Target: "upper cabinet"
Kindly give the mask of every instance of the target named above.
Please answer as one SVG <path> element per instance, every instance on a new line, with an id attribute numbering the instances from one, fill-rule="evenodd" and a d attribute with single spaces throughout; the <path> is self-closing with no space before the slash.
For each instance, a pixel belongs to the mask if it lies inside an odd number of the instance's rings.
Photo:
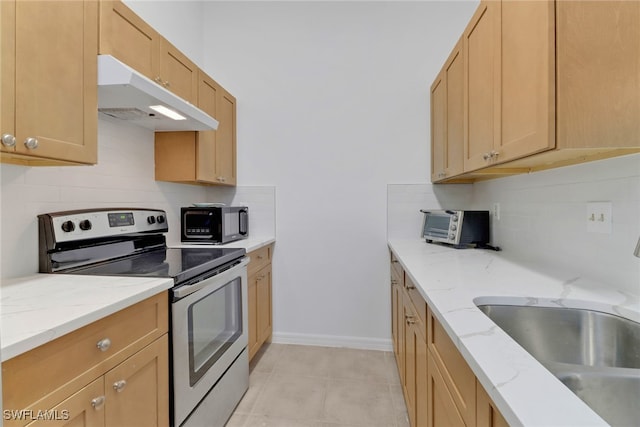
<path id="1" fill-rule="evenodd" d="M 157 32 L 122 2 L 109 0 L 100 2 L 100 54 L 108 54 L 113 56 L 202 110 L 220 122 L 216 131 L 155 132 L 155 180 L 198 184 L 236 185 L 236 99 Z"/>
<path id="2" fill-rule="evenodd" d="M 99 53 L 111 55 L 196 106 L 198 98 L 198 67 L 129 8 L 120 1 L 100 1 L 100 26 Z"/>
<path id="3" fill-rule="evenodd" d="M 155 136 L 155 174 L 156 180 L 197 184 L 211 184 L 232 186 L 236 184 L 236 99 L 210 77 L 201 71 L 198 80 L 198 90 L 199 108 L 216 118 L 219 122 L 218 129 L 214 131 L 186 132 L 158 132 Z"/>
<path id="4" fill-rule="evenodd" d="M 565 1 L 504 1 L 491 0 L 482 2 L 464 32 L 462 51 L 464 66 L 463 170 L 444 174 L 439 159 L 452 143 L 446 135 L 460 130 L 460 124 L 456 117 L 432 112 L 432 178 L 433 182 L 465 182 L 539 170 L 636 152 L 640 152 L 640 3 L 624 1 L 591 2 Z M 443 95 L 432 87 L 432 105 L 443 105 Z M 451 56 L 433 84 L 439 83 L 450 64 Z M 450 56 L 457 55 L 458 45 Z"/>
<path id="5" fill-rule="evenodd" d="M 432 156 L 431 180 L 435 182 L 445 178 L 457 175 L 463 172 L 463 143 L 464 85 L 464 60 L 462 38 L 457 44 L 431 88 L 431 114 Z"/>
<path id="6" fill-rule="evenodd" d="M 2 162 L 27 165 L 92 164 L 97 163 L 97 90 L 98 4 L 94 1 L 52 2 L 38 2 L 9 0 L 0 2 L 0 45 L 1 53 L 0 76 L 0 130 L 2 137 L 0 148 L 0 158 Z"/>

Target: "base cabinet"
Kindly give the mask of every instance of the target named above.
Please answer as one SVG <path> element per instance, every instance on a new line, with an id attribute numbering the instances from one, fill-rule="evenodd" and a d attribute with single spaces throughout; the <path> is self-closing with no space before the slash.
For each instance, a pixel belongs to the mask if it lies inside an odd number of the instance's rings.
<path id="1" fill-rule="evenodd" d="M 248 302 L 249 340 L 248 344 L 250 361 L 263 344 L 271 340 L 272 332 L 272 269 L 271 262 L 273 245 L 270 245 L 253 251 L 248 254 L 251 260 L 248 267 Z"/>
<path id="2" fill-rule="evenodd" d="M 508 425 L 481 385 L 445 330 L 427 305 L 412 280 L 403 270 L 398 259 L 391 252 L 391 309 L 393 346 L 408 414 L 410 427 L 464 427 L 483 426 L 504 427 Z"/>
<path id="3" fill-rule="evenodd" d="M 168 334 L 168 295 L 164 292 L 2 363 L 3 409 L 13 415 L 3 421 L 5 426 L 70 426 L 137 426 L 164 427 L 169 425 Z M 2 415 L 7 418 L 7 412 Z"/>

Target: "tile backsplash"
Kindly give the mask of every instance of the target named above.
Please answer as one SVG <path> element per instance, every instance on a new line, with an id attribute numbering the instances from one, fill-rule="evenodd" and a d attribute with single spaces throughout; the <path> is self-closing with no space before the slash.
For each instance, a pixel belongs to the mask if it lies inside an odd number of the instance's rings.
<path id="1" fill-rule="evenodd" d="M 98 133 L 99 141 L 98 164 L 94 166 L 28 167 L 4 164 L 0 165 L 2 207 L 0 225 L 2 251 L 0 278 L 18 277 L 36 273 L 38 269 L 37 251 L 38 247 L 37 215 L 42 213 L 76 209 L 103 207 L 148 207 L 166 210 L 169 220 L 169 231 L 167 238 L 169 244 L 179 244 L 179 208 L 195 202 L 230 201 L 242 201 L 248 204 L 253 214 L 251 218 L 251 232 L 266 234 L 275 233 L 275 187 L 238 187 L 231 189 L 179 184 L 154 181 L 154 133 L 143 128 L 101 119 Z"/>
<path id="2" fill-rule="evenodd" d="M 388 186 L 388 237 L 393 238 L 417 237 L 421 223 L 420 208 L 437 206 L 492 210 L 494 203 L 500 203 L 500 219 L 491 216 L 492 243 L 501 247 L 503 255 L 527 263 L 549 266 L 549 269 L 566 268 L 637 299 L 640 295 L 640 259 L 632 255 L 640 234 L 640 154 L 615 158 L 522 175 L 464 185 L 401 184 Z M 587 231 L 587 203 L 612 202 L 612 230 L 610 234 L 592 233 Z M 517 287 L 517 277 L 513 284 Z"/>

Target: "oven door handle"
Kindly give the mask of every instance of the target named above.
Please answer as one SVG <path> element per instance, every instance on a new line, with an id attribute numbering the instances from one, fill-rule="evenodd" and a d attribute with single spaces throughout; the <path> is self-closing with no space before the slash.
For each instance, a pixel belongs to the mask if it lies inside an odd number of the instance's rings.
<path id="1" fill-rule="evenodd" d="M 229 274 L 234 274 L 238 269 L 245 268 L 248 264 L 250 260 L 249 257 L 245 257 L 241 262 L 228 269 L 217 275 L 193 284 L 191 285 L 182 286 L 178 288 L 173 290 L 173 294 L 174 300 L 181 299 L 202 289 L 210 285 L 212 283 L 207 279 L 216 278 L 222 278 Z"/>

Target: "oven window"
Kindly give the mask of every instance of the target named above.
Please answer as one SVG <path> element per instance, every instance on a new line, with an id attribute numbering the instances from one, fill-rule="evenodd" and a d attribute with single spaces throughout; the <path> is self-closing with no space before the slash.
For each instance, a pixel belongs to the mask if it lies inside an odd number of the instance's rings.
<path id="1" fill-rule="evenodd" d="M 450 217 L 449 215 L 444 215 L 426 214 L 426 222 L 424 228 L 424 236 L 428 237 L 432 237 L 447 238 L 449 233 Z"/>
<path id="2" fill-rule="evenodd" d="M 243 327 L 242 318 L 241 278 L 237 278 L 190 305 L 188 309 L 190 384 L 192 387 L 236 340 L 241 336 Z"/>

